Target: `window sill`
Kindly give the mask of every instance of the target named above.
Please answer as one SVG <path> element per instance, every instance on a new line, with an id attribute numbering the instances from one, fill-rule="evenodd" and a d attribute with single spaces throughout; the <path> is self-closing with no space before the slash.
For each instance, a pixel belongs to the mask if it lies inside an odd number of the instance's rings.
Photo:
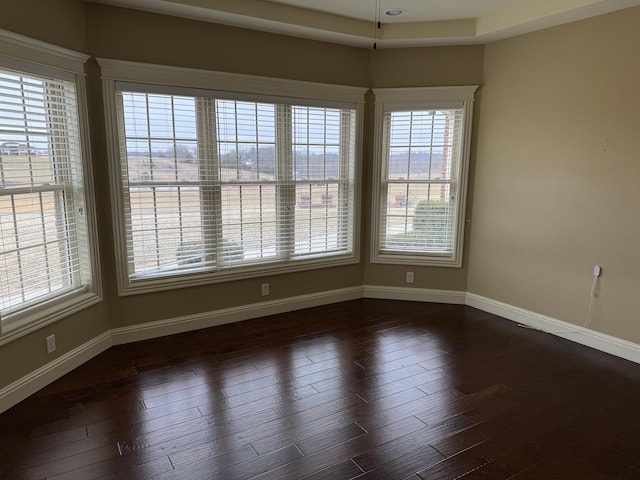
<path id="1" fill-rule="evenodd" d="M 375 264 L 387 264 L 406 265 L 432 267 L 462 268 L 462 257 L 442 256 L 423 254 L 416 254 L 401 252 L 397 253 L 383 253 L 373 254 L 370 261 Z"/>
<path id="2" fill-rule="evenodd" d="M 48 302 L 48 304 L 35 308 L 32 311 L 26 312 L 18 318 L 14 319 L 8 319 L 2 323 L 0 337 L 0 346 L 11 342 L 19 338 L 76 313 L 102 301 L 102 297 L 91 291 L 85 291 L 68 295 L 65 299 Z"/>
<path id="3" fill-rule="evenodd" d="M 354 264 L 360 262 L 357 254 L 346 254 L 329 259 L 323 258 L 292 261 L 281 264 L 269 264 L 247 267 L 239 267 L 215 272 L 191 273 L 168 275 L 163 277 L 130 279 L 126 278 L 120 279 L 118 296 L 125 296 L 150 293 L 233 281 L 289 273 Z"/>

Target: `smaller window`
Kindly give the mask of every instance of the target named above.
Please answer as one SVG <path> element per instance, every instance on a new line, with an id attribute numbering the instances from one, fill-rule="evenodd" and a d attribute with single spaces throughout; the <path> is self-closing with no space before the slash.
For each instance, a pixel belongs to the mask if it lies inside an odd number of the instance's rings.
<path id="1" fill-rule="evenodd" d="M 477 87 L 435 87 L 431 88 L 388 89 L 375 90 L 376 100 L 376 144 L 372 262 L 441 266 L 462 266 L 462 245 L 473 96 Z"/>
<path id="2" fill-rule="evenodd" d="M 83 66 L 86 56 L 51 47 L 51 66 L 36 65 L 16 58 L 0 56 L 0 195 L 0 344 L 86 307 L 100 300 L 96 272 L 92 200 L 87 191 L 86 146 L 83 141 L 85 115 Z M 32 41 L 0 30 L 0 52 L 10 51 L 18 45 L 22 54 L 28 56 Z M 37 41 L 38 51 L 50 48 Z M 70 62 L 75 66 L 71 72 L 66 68 Z M 61 69 L 56 67 L 61 63 L 65 66 Z"/>

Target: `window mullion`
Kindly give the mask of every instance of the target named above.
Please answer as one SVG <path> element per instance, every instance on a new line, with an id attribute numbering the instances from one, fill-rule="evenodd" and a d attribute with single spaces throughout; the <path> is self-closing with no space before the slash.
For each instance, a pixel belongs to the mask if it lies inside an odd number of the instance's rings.
<path id="1" fill-rule="evenodd" d="M 276 168 L 277 176 L 276 180 L 277 240 L 278 257 L 283 260 L 290 259 L 295 249 L 295 184 L 293 177 L 292 116 L 292 108 L 288 105 L 276 105 Z"/>
<path id="2" fill-rule="evenodd" d="M 380 224 L 379 233 L 379 244 L 382 249 L 386 248 L 386 239 L 388 235 L 387 231 L 389 227 L 388 216 L 388 195 L 390 182 L 389 173 L 390 150 L 391 144 L 391 124 L 392 114 L 389 112 L 383 112 L 382 139 L 382 149 L 381 153 L 382 157 L 380 191 L 378 202 L 379 209 L 379 220 Z"/>
<path id="3" fill-rule="evenodd" d="M 434 140 L 435 132 L 435 124 L 436 126 L 435 117 L 435 111 L 431 116 L 431 121 L 430 138 L 429 145 L 430 147 L 429 160 L 428 179 L 431 180 L 432 176 L 432 171 L 431 171 L 433 159 Z M 427 187 L 427 199 L 431 200 L 432 183 L 429 183 Z M 441 171 L 445 163 L 446 153 L 443 153 Z M 444 179 L 448 178 L 442 173 L 441 178 Z"/>
<path id="4" fill-rule="evenodd" d="M 328 214 L 329 204 L 328 200 L 329 196 L 329 187 L 327 181 L 327 120 L 327 114 L 326 109 L 323 113 L 323 154 L 324 160 L 323 165 L 323 174 L 324 184 L 323 188 L 324 194 L 324 198 L 327 199 L 327 203 L 324 207 L 325 212 L 324 219 L 324 233 L 323 237 L 325 250 L 328 249 L 329 225 L 329 221 Z"/>
<path id="5" fill-rule="evenodd" d="M 209 265 L 215 264 L 218 268 L 223 266 L 222 242 L 222 229 L 220 225 L 222 217 L 221 210 L 221 189 L 219 157 L 217 147 L 217 130 L 215 100 L 210 98 L 196 98 L 198 158 L 200 183 L 200 205 L 202 228 L 202 242 L 204 253 L 204 264 Z"/>
<path id="6" fill-rule="evenodd" d="M 351 139 L 353 134 L 352 125 L 351 112 L 345 110 L 341 110 L 340 115 L 340 126 L 339 130 L 340 134 L 339 143 L 340 154 L 339 167 L 339 187 L 338 210 L 337 214 L 339 218 L 337 235 L 338 237 L 338 248 L 345 248 L 348 244 L 348 238 L 354 233 L 346 227 L 350 224 L 348 216 L 354 213 L 349 207 L 352 201 L 351 196 L 351 192 L 352 186 L 349 181 L 351 177 L 350 173 L 351 169 Z"/>
<path id="7" fill-rule="evenodd" d="M 75 242 L 75 226 L 68 210 L 73 210 L 72 190 L 69 186 L 71 175 L 69 168 L 70 152 L 66 138 L 69 132 L 65 132 L 68 123 L 63 106 L 56 104 L 54 90 L 55 86 L 45 81 L 44 86 L 46 103 L 45 108 L 49 134 L 52 163 L 54 182 L 63 186 L 62 190 L 54 196 L 57 232 L 60 258 L 66 259 L 61 266 L 66 272 L 60 272 L 66 287 L 78 282 L 77 273 L 73 267 L 75 263 L 72 248 Z"/>
<path id="8" fill-rule="evenodd" d="M 11 210 L 12 214 L 14 237 L 15 242 L 16 246 L 16 255 L 20 280 L 21 284 L 24 282 L 24 272 L 22 256 L 22 249 L 20 245 L 20 240 L 16 205 L 15 196 L 11 194 Z M 24 285 L 21 285 L 20 292 L 22 301 L 26 301 Z"/>
<path id="9" fill-rule="evenodd" d="M 46 273 L 47 283 L 49 284 L 51 280 L 51 270 L 49 254 L 49 247 L 46 232 L 46 228 L 44 212 L 44 204 L 42 196 L 42 191 L 38 195 L 40 211 L 40 224 L 42 236 L 42 244 L 45 250 L 44 269 Z M 49 292 L 51 289 L 49 286 Z"/>
<path id="10" fill-rule="evenodd" d="M 172 96 L 171 101 L 171 119 L 172 147 L 173 161 L 172 165 L 174 173 L 173 178 L 175 182 L 179 182 L 179 168 L 178 157 L 177 138 L 178 138 L 176 130 L 176 107 L 175 100 Z M 177 202 L 177 220 L 179 224 L 179 245 L 185 245 L 185 221 L 183 194 L 182 186 L 177 186 L 176 190 Z"/>
<path id="11" fill-rule="evenodd" d="M 157 186 L 154 181 L 153 154 L 153 146 L 151 130 L 152 121 L 150 101 L 149 100 L 149 95 L 145 95 L 146 109 L 146 116 L 149 151 L 148 164 L 148 170 L 149 188 L 151 188 L 152 195 L 153 213 L 154 237 L 155 265 L 158 268 L 161 264 L 160 242 L 159 227 L 158 199 L 157 197 Z"/>
<path id="12" fill-rule="evenodd" d="M 406 176 L 407 180 L 404 193 L 405 198 L 404 215 L 404 228 L 406 232 L 409 227 L 409 213 L 410 188 L 411 182 L 412 156 L 414 149 L 414 136 L 415 132 L 414 125 L 416 115 L 412 112 L 409 116 L 410 121 L 409 126 L 409 135 L 407 161 L 407 167 Z M 430 190 L 430 185 L 429 188 L 429 192 L 427 198 L 429 198 Z M 413 223 L 413 218 L 410 222 Z"/>
<path id="13" fill-rule="evenodd" d="M 122 198 L 122 212 L 125 228 L 124 250 L 121 253 L 127 261 L 127 274 L 130 275 L 135 272 L 135 264 L 133 240 L 130 236 L 133 229 L 131 211 L 131 184 L 129 180 L 127 157 L 127 143 L 124 116 L 124 99 L 122 94 L 116 94 L 116 106 L 115 110 L 117 117 L 116 121 L 117 125 L 120 151 L 120 157 L 118 160 L 118 176 L 122 184 L 121 194 Z M 151 152 L 151 147 L 149 143 L 147 151 Z"/>
<path id="14" fill-rule="evenodd" d="M 454 208 L 449 208 L 448 224 L 450 225 L 446 233 L 448 242 L 449 240 L 454 250 L 456 247 L 455 231 L 457 230 L 456 219 L 458 215 L 458 211 L 461 207 L 459 203 L 458 188 L 460 181 L 459 174 L 461 170 L 459 151 L 459 131 L 456 131 L 456 117 L 460 113 L 450 112 L 445 116 L 445 129 L 444 140 L 445 144 L 443 150 L 446 152 L 443 156 L 450 159 L 448 172 L 444 170 L 444 162 L 442 176 L 449 179 L 448 188 L 446 188 L 446 197 L 444 190 L 440 198 L 447 201 Z M 453 238 L 449 238 L 451 233 L 453 233 Z"/>

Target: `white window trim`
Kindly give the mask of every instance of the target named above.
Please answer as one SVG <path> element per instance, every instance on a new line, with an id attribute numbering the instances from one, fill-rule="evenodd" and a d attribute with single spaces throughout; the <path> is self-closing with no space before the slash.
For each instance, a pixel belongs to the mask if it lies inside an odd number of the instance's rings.
<path id="1" fill-rule="evenodd" d="M 278 274 L 358 263 L 360 259 L 360 189 L 364 101 L 368 88 L 325 84 L 186 68 L 98 58 L 97 61 L 101 69 L 110 176 L 110 183 L 113 219 L 118 295 L 123 296 L 147 293 L 256 277 L 272 274 Z M 331 258 L 321 257 L 280 264 L 268 264 L 211 273 L 180 275 L 139 280 L 129 278 L 128 269 L 122 184 L 120 176 L 120 169 L 116 97 L 116 82 L 129 82 L 180 88 L 187 88 L 211 90 L 296 99 L 332 102 L 346 102 L 356 105 L 356 151 L 355 155 L 353 239 L 352 252 Z"/>
<path id="2" fill-rule="evenodd" d="M 90 57 L 84 54 L 4 30 L 0 30 L 0 63 L 5 67 L 41 75 L 52 75 L 58 78 L 75 81 L 76 87 L 81 141 L 85 208 L 87 213 L 88 244 L 92 282 L 89 289 L 67 293 L 33 306 L 20 314 L 19 318 L 5 325 L 0 320 L 0 346 L 8 343 L 102 301 L 102 291 L 93 183 L 93 178 L 88 126 L 88 116 L 85 75 L 85 63 Z"/>
<path id="3" fill-rule="evenodd" d="M 386 88 L 373 90 L 375 97 L 374 163 L 372 192 L 371 243 L 370 259 L 372 263 L 445 267 L 462 267 L 465 217 L 472 123 L 474 94 L 479 86 L 452 86 L 444 87 Z M 462 105 L 464 118 L 463 123 L 461 161 L 458 180 L 459 190 L 459 202 L 456 221 L 456 237 L 454 243 L 454 253 L 452 257 L 428 256 L 402 252 L 392 253 L 381 253 L 379 244 L 381 208 L 382 201 L 380 197 L 382 189 L 382 166 L 384 155 L 383 134 L 385 106 L 408 108 L 446 108 L 453 104 Z"/>

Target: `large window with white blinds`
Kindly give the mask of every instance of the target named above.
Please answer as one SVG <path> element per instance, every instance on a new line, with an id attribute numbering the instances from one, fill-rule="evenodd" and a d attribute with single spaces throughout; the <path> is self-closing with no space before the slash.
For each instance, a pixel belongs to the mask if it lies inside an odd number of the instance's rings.
<path id="1" fill-rule="evenodd" d="M 474 87 L 442 87 L 410 89 L 376 89 L 376 182 L 374 190 L 374 232 L 372 258 L 373 262 L 445 266 L 460 266 L 462 259 L 462 240 L 471 118 Z"/>
<path id="2" fill-rule="evenodd" d="M 358 108 L 354 102 L 322 101 L 184 88 L 154 86 L 118 81 L 112 84 L 117 131 L 117 176 L 121 197 L 119 226 L 125 275 L 123 293 L 209 282 L 282 271 L 309 268 L 354 261 L 356 255 L 355 236 L 356 201 L 355 178 L 357 164 Z"/>
<path id="3" fill-rule="evenodd" d="M 86 199 L 84 158 L 79 93 L 84 84 L 75 73 L 30 64 L 0 56 L 0 313 L 2 334 L 53 320 L 97 299 L 97 289 L 93 277 L 90 234 L 91 208 Z M 22 41 L 11 36 L 15 43 Z M 0 48 L 4 39 L 0 36 Z"/>

